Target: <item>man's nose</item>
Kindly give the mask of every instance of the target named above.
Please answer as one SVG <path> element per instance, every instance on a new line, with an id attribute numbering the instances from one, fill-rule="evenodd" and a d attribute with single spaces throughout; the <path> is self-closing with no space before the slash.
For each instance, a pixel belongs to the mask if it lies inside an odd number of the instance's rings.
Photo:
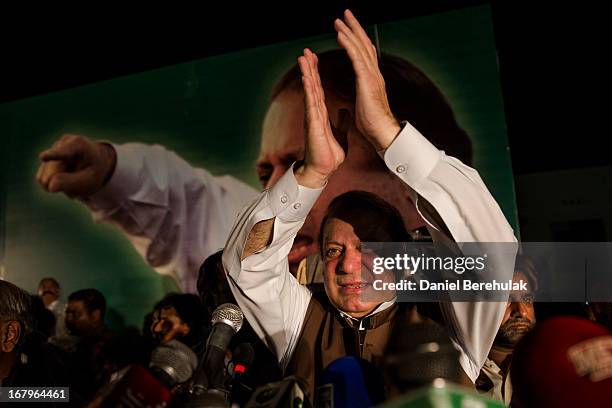
<path id="1" fill-rule="evenodd" d="M 344 254 L 343 254 L 339 264 L 341 271 L 348 274 L 353 274 L 360 273 L 361 269 L 361 253 L 356 250 L 347 249 Z"/>
<path id="2" fill-rule="evenodd" d="M 529 305 L 523 302 L 512 302 L 511 306 L 513 315 L 523 317 L 523 318 L 527 318 L 529 314 Z"/>
<path id="3" fill-rule="evenodd" d="M 521 315 L 522 316 L 528 319 L 531 314 L 532 305 L 530 303 L 526 302 L 520 302 L 519 306 Z"/>
<path id="4" fill-rule="evenodd" d="M 161 321 L 157 321 L 159 322 L 155 322 L 152 327 L 152 332 L 155 333 L 161 333 L 163 330 L 163 326 Z"/>

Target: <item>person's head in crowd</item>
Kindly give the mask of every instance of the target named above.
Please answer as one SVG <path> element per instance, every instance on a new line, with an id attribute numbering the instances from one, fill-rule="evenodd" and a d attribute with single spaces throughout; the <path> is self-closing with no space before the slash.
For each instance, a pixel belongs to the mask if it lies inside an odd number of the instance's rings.
<path id="1" fill-rule="evenodd" d="M 46 277 L 40 280 L 38 287 L 37 294 L 43 300 L 44 306 L 48 308 L 51 304 L 59 299 L 60 295 L 60 286 L 56 279 L 50 277 Z"/>
<path id="2" fill-rule="evenodd" d="M 68 298 L 65 314 L 65 324 L 67 329 L 70 334 L 81 337 L 86 337 L 97 334 L 105 327 L 104 320 L 106 309 L 106 300 L 103 294 L 94 288 L 80 290 L 72 293 Z"/>
<path id="3" fill-rule="evenodd" d="M 382 298 L 387 294 L 371 295 L 374 276 L 367 264 L 372 260 L 362 253 L 361 242 L 404 242 L 412 240 L 404 225 L 401 215 L 393 206 L 374 194 L 362 191 L 350 191 L 337 197 L 332 201 L 322 222 L 319 234 L 321 256 L 325 266 L 324 275 L 324 285 L 328 298 L 335 307 L 356 318 L 365 316 L 384 300 L 391 300 Z"/>
<path id="4" fill-rule="evenodd" d="M 188 294 L 170 293 L 157 303 L 154 308 L 153 317 L 150 329 L 153 335 L 154 343 L 159 344 L 166 343 L 174 339 L 179 340 L 192 348 L 202 341 L 202 328 L 205 322 L 203 310 L 199 297 L 194 294 Z"/>
<path id="5" fill-rule="evenodd" d="M 318 66 L 332 123 L 347 133 L 348 153 L 346 160 L 329 180 L 325 189 L 310 212 L 294 243 L 294 249 L 289 255 L 289 261 L 293 271 L 302 257 L 318 252 L 317 236 L 326 208 L 335 197 L 350 190 L 361 190 L 373 192 L 398 209 L 407 227 L 413 229 L 424 225 L 414 207 L 405 205 L 410 199 L 410 193 L 398 178 L 390 173 L 374 149 L 357 130 L 354 124 L 355 76 L 351 62 L 343 49 L 318 53 Z M 469 165 L 472 160 L 472 145 L 466 132 L 459 126 L 449 103 L 434 83 L 419 68 L 399 57 L 383 53 L 380 56 L 381 71 L 385 80 L 391 111 L 400 120 L 407 120 L 437 147 Z M 302 77 L 299 67 L 295 65 L 279 80 L 272 92 L 272 100 L 263 124 L 260 154 L 257 160 L 257 171 L 262 187 L 267 188 L 273 186 L 294 161 L 302 159 L 304 154 L 304 111 Z M 349 115 L 340 115 L 345 111 Z"/>
<path id="6" fill-rule="evenodd" d="M 533 262 L 525 256 L 519 255 L 516 259 L 513 280 L 514 283 L 526 282 L 527 290 L 520 290 L 512 291 L 505 311 L 501 325 L 494 342 L 494 347 L 500 347 L 512 350 L 521 338 L 532 329 L 535 325 L 536 320 L 534 306 L 534 294 L 537 290 L 537 276 Z"/>
<path id="7" fill-rule="evenodd" d="M 220 305 L 226 303 L 236 303 L 235 297 L 232 293 L 228 283 L 226 273 L 222 264 L 222 257 L 223 251 L 220 250 L 208 257 L 201 266 L 198 276 L 197 285 L 197 289 L 200 296 L 201 302 L 208 316 L 212 316 L 215 309 Z"/>
<path id="8" fill-rule="evenodd" d="M 32 325 L 31 317 L 32 313 L 31 308 L 31 296 L 27 293 L 13 284 L 0 279 L 0 381 L 9 375 L 13 366 L 17 360 L 19 349 Z"/>
<path id="9" fill-rule="evenodd" d="M 509 377 L 509 372 L 516 345 L 524 336 L 534 328 L 536 320 L 534 306 L 534 294 L 537 290 L 537 277 L 535 268 L 533 263 L 529 258 L 522 255 L 517 255 L 515 263 L 513 283 L 517 284 L 526 283 L 526 290 L 515 290 L 511 291 L 500 326 L 488 355 L 489 360 L 481 370 L 480 374 L 475 383 L 477 390 L 501 401 L 507 403 L 511 402 L 512 394 Z"/>
<path id="10" fill-rule="evenodd" d="M 517 346 L 512 360 L 511 377 L 513 388 L 512 407 L 520 408 L 533 407 L 612 407 L 612 333 L 604 327 L 585 319 L 567 316 L 558 316 L 539 322 L 537 326 L 521 340 Z"/>

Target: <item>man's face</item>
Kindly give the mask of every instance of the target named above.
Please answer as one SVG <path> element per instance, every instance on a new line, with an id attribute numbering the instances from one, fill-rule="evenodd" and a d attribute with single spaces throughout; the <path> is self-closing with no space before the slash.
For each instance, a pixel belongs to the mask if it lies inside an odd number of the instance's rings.
<path id="1" fill-rule="evenodd" d="M 512 291 L 510 300 L 507 305 L 503 319 L 495 340 L 495 343 L 502 346 L 513 348 L 523 336 L 533 328 L 535 324 L 535 313 L 532 300 L 533 295 L 528 285 L 528 291 Z M 514 275 L 513 282 L 517 283 L 521 280 L 528 282 L 526 275 L 520 271 L 516 271 Z"/>
<path id="2" fill-rule="evenodd" d="M 100 320 L 100 310 L 95 310 L 89 313 L 83 301 L 79 300 L 75 301 L 69 301 L 65 311 L 65 326 L 70 334 L 78 336 L 86 336 L 99 326 Z"/>
<path id="3" fill-rule="evenodd" d="M 51 303 L 59 298 L 59 289 L 53 281 L 49 280 L 43 280 L 40 284 L 38 290 L 38 294 L 42 299 L 46 307 Z"/>
<path id="4" fill-rule="evenodd" d="M 400 180 L 388 171 L 370 144 L 357 132 L 353 123 L 348 134 L 348 154 L 344 162 L 329 180 L 325 189 L 310 212 L 302 228 L 298 233 L 289 256 L 290 265 L 294 271 L 301 259 L 318 251 L 317 238 L 322 220 L 329 203 L 337 196 L 350 190 L 362 190 L 377 194 L 399 210 L 407 227 L 413 229 L 424 225 L 410 201 L 409 193 Z M 304 159 L 304 118 L 303 97 L 301 93 L 293 91 L 282 92 L 272 103 L 264 121 L 260 154 L 257 163 L 257 171 L 263 188 L 269 188 L 273 186 L 294 161 Z M 339 108 L 351 108 L 328 97 L 327 102 L 331 120 L 335 123 Z"/>
<path id="5" fill-rule="evenodd" d="M 174 307 L 162 308 L 164 309 L 155 310 L 151 326 L 151 330 L 154 339 L 157 344 L 163 344 L 168 342 L 173 339 L 182 337 L 186 335 L 190 332 L 189 326 L 185 323 L 182 320 Z"/>
<path id="6" fill-rule="evenodd" d="M 333 305 L 353 317 L 360 318 L 371 312 L 382 302 L 393 298 L 394 294 L 374 292 L 372 285 L 374 280 L 383 278 L 386 282 L 392 280 L 392 275 L 386 279 L 381 276 L 375 276 L 372 271 L 368 255 L 362 254 L 361 242 L 352 225 L 337 218 L 330 218 L 325 225 L 323 236 L 322 258 L 325 264 L 324 283 L 327 295 Z"/>

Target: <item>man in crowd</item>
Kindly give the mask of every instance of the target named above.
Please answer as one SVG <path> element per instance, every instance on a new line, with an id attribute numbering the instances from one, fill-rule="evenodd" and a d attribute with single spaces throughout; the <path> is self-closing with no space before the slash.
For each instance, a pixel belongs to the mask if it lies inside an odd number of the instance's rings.
<path id="1" fill-rule="evenodd" d="M 204 351 L 204 344 L 207 337 L 207 333 L 204 327 L 207 326 L 207 320 L 198 296 L 193 294 L 184 294 L 172 293 L 167 295 L 154 306 L 153 319 L 150 327 L 153 337 L 154 345 L 166 343 L 171 340 L 176 339 L 184 343 L 191 348 L 198 354 Z"/>
<path id="2" fill-rule="evenodd" d="M 95 142 L 81 136 L 65 135 L 39 156 L 42 162 L 37 175 L 38 182 L 48 192 L 65 192 L 68 196 L 81 198 L 93 212 L 96 219 L 111 223 L 119 227 L 149 264 L 159 272 L 173 276 L 182 290 L 195 293 L 198 268 L 203 260 L 224 246 L 236 214 L 258 192 L 245 184 L 228 176 L 215 177 L 203 169 L 195 169 L 176 155 L 159 146 L 152 147 L 136 143 L 117 145 Z M 349 190 L 362 190 L 376 193 L 398 209 L 409 229 L 414 230 L 425 225 L 412 203 L 409 190 L 377 158 L 376 150 L 361 137 L 353 125 L 355 90 L 354 72 L 344 50 L 331 50 L 320 55 L 319 67 L 330 110 L 342 112 L 335 126 L 346 135 L 349 150 L 344 165 L 329 179 L 327 187 L 318 199 L 297 236 L 289 260 L 292 273 L 296 274 L 301 261 L 310 254 L 315 256 L 301 272 L 302 282 L 313 282 L 318 264 L 318 233 L 324 212 L 333 198 Z M 434 83 L 414 65 L 398 57 L 381 54 L 382 73 L 391 96 L 388 103 L 395 116 L 407 120 L 436 146 L 467 164 L 471 163 L 472 153 L 470 139 L 457 123 L 450 105 Z M 263 188 L 272 188 L 292 162 L 304 158 L 303 96 L 300 69 L 295 65 L 279 81 L 272 92 L 272 100 L 263 123 L 260 153 L 257 159 L 257 172 Z"/>
<path id="3" fill-rule="evenodd" d="M 68 333 L 78 339 L 74 349 L 70 350 L 71 384 L 84 398 L 90 397 L 107 379 L 107 373 L 103 370 L 106 363 L 105 349 L 112 340 L 114 335 L 106 326 L 104 320 L 106 309 L 106 300 L 103 294 L 96 289 L 90 288 L 77 291 L 69 295 L 65 313 L 65 323 Z"/>
<path id="4" fill-rule="evenodd" d="M 32 297 L 26 292 L 9 282 L 0 279 L 0 387 L 39 387 L 68 386 L 69 382 L 66 373 L 66 368 L 57 350 L 52 346 L 46 343 L 45 339 L 37 333 L 33 333 L 33 328 L 37 325 L 32 308 Z M 76 402 L 80 400 L 77 394 L 71 396 L 71 401 Z"/>
<path id="5" fill-rule="evenodd" d="M 482 392 L 509 405 L 512 398 L 512 387 L 509 374 L 514 348 L 524 335 L 533 329 L 535 325 L 535 313 L 533 301 L 533 295 L 537 288 L 537 282 L 535 268 L 530 259 L 523 256 L 517 256 L 515 267 L 514 282 L 527 282 L 527 290 L 513 291 L 505 311 L 502 322 L 486 361 L 476 382 L 476 388 Z"/>
<path id="6" fill-rule="evenodd" d="M 55 336 L 62 336 L 66 335 L 65 323 L 64 322 L 65 304 L 60 300 L 61 290 L 60 286 L 56 279 L 49 277 L 44 277 L 39 283 L 37 292 L 39 297 L 41 298 L 46 308 L 52 312 L 56 319 L 55 332 Z"/>
<path id="7" fill-rule="evenodd" d="M 110 336 L 110 331 L 106 326 L 104 320 L 106 309 L 106 300 L 103 294 L 95 289 L 91 288 L 77 291 L 69 295 L 68 302 L 65 312 L 65 324 L 69 333 L 83 339 L 88 338 L 102 339 Z"/>
<path id="8" fill-rule="evenodd" d="M 24 340 L 28 331 L 31 330 L 31 302 L 30 295 L 16 286 L 4 280 L 0 280 L 0 384 L 5 384 L 6 380 L 21 362 L 19 356 L 20 347 Z"/>
<path id="9" fill-rule="evenodd" d="M 320 229 L 320 251 L 324 266 L 325 296 L 315 296 L 291 275 L 289 265 L 292 245 L 309 212 L 335 173 L 346 165 L 346 136 L 329 125 L 342 119 L 340 112 L 331 110 L 327 102 L 318 72 L 316 56 L 308 49 L 299 60 L 305 96 L 306 136 L 303 161 L 289 167 L 272 188 L 264 192 L 243 210 L 236 222 L 224 251 L 223 262 L 236 300 L 258 335 L 276 355 L 286 374 L 295 374 L 306 380 L 308 393 L 312 397 L 317 379 L 327 364 L 344 355 L 355 355 L 370 361 L 380 361 L 393 324 L 405 323 L 394 298 L 376 299 L 364 297 L 372 288 L 373 274 L 367 266 L 368 260 L 361 252 L 361 241 L 383 241 L 406 240 L 394 206 L 367 192 L 347 192 L 332 201 Z M 338 42 L 346 51 L 352 63 L 357 83 L 354 104 L 355 136 L 367 140 L 382 157 L 390 175 L 406 186 L 427 224 L 434 241 L 445 243 L 458 242 L 517 242 L 502 212 L 475 171 L 435 148 L 409 122 L 400 127 L 389 106 L 382 74 L 379 69 L 376 49 L 352 14 L 346 10 L 343 20 L 335 20 Z M 441 303 L 449 333 L 460 352 L 461 366 L 471 381 L 475 381 L 490 349 L 504 314 L 505 303 L 483 302 Z M 488 258 L 501 278 L 512 276 L 515 252 Z M 410 201 L 404 199 L 403 206 L 409 206 Z"/>

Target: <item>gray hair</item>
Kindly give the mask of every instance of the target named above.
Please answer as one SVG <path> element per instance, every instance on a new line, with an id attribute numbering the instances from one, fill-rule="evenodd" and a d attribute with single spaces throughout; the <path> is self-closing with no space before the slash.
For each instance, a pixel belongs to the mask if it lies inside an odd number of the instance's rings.
<path id="1" fill-rule="evenodd" d="M 31 296 L 25 291 L 11 283 L 0 279 L 0 321 L 4 322 L 12 320 L 18 321 L 21 324 L 22 330 L 21 340 L 23 340 L 24 335 L 32 330 L 32 307 Z"/>

